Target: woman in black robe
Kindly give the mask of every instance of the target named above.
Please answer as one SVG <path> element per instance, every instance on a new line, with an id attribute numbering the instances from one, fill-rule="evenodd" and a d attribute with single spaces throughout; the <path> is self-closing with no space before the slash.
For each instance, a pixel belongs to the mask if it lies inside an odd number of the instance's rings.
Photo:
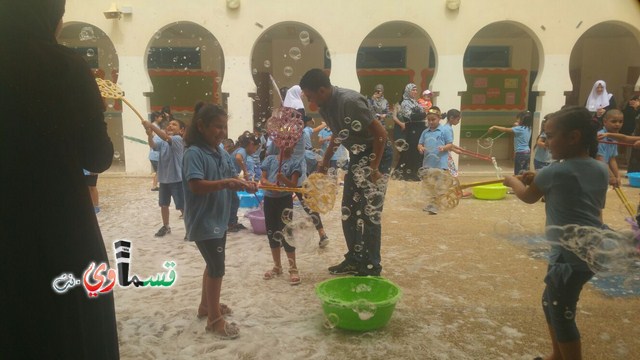
<path id="1" fill-rule="evenodd" d="M 119 359 L 113 292 L 101 293 L 91 298 L 82 285 L 68 286 L 63 294 L 54 291 L 54 280 L 65 274 L 71 274 L 82 283 L 83 274 L 92 262 L 110 265 L 83 173 L 83 168 L 97 174 L 109 168 L 113 155 L 113 146 L 108 136 L 103 114 L 104 106 L 94 79 L 85 61 L 65 47 L 57 44 L 55 34 L 60 29 L 65 0 L 1 0 L 0 5 L 0 111 L 2 127 L 0 174 L 4 190 L 0 213 L 2 237 L 0 241 L 0 282 L 2 286 L 0 293 L 0 357 L 32 359 Z"/>
<path id="2" fill-rule="evenodd" d="M 418 171 L 422 165 L 423 156 L 419 152 L 417 147 L 421 134 L 426 128 L 426 121 L 425 123 L 426 114 L 420 105 L 416 100 L 418 92 L 416 84 L 410 83 L 405 88 L 402 101 L 400 104 L 400 109 L 398 113 L 398 117 L 404 124 L 404 138 L 408 145 L 407 150 L 400 152 L 400 156 L 393 174 L 393 178 L 410 181 L 420 181 Z"/>

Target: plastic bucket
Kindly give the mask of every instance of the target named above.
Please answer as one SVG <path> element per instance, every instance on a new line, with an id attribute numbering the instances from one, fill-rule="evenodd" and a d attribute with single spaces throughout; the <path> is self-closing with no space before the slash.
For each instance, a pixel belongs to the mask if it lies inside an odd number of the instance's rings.
<path id="1" fill-rule="evenodd" d="M 249 208 L 258 207 L 260 201 L 262 201 L 264 194 L 262 190 L 260 190 L 254 194 L 249 193 L 242 191 L 238 191 L 237 194 L 240 200 L 239 207 L 242 208 Z"/>
<path id="2" fill-rule="evenodd" d="M 506 195 L 507 191 L 507 187 L 501 184 L 491 184 L 489 185 L 477 186 L 472 188 L 472 192 L 475 198 L 479 199 L 488 200 L 496 200 L 503 199 Z"/>
<path id="3" fill-rule="evenodd" d="M 630 186 L 635 187 L 640 187 L 640 172 L 635 172 L 631 173 L 628 173 L 627 176 L 628 177 Z"/>
<path id="4" fill-rule="evenodd" d="M 267 233 L 266 228 L 264 213 L 262 207 L 254 210 L 248 211 L 245 215 L 250 221 L 252 228 L 254 233 L 262 235 Z"/>
<path id="5" fill-rule="evenodd" d="M 331 279 L 319 283 L 316 287 L 316 294 L 322 302 L 322 306 L 328 325 L 348 330 L 365 331 L 377 329 L 386 325 L 391 318 L 397 302 L 402 294 L 401 289 L 390 281 L 379 277 L 362 277 L 351 276 Z"/>

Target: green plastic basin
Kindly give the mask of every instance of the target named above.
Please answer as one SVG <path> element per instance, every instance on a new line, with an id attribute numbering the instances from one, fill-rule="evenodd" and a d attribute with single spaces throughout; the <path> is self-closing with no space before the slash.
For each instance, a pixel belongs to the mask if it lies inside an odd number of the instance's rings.
<path id="1" fill-rule="evenodd" d="M 488 200 L 496 200 L 503 199 L 506 195 L 507 191 L 507 187 L 501 184 L 493 184 L 489 185 L 476 186 L 472 188 L 472 192 L 475 198 L 479 199 Z"/>
<path id="2" fill-rule="evenodd" d="M 377 329 L 386 325 L 391 318 L 397 302 L 402 294 L 401 289 L 391 281 L 378 277 L 362 277 L 350 276 L 331 279 L 319 283 L 316 287 L 316 293 L 322 302 L 322 307 L 329 327 L 336 327 L 348 330 L 365 331 Z"/>

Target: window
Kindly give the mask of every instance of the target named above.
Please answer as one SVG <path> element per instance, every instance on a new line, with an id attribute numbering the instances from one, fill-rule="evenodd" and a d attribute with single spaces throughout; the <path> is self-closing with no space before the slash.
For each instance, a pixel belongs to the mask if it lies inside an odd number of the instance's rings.
<path id="1" fill-rule="evenodd" d="M 511 66 L 510 57 L 510 47 L 506 46 L 469 46 L 465 52 L 463 62 L 463 67 L 478 68 L 488 67 L 495 68 L 504 67 L 502 68 L 507 68 Z"/>
<path id="2" fill-rule="evenodd" d="M 201 54 L 199 46 L 195 48 L 175 47 L 153 47 L 149 49 L 148 58 L 148 69 L 201 69 Z"/>
<path id="3" fill-rule="evenodd" d="M 406 68 L 406 47 L 361 47 L 358 52 L 356 61 L 358 69 L 383 68 Z"/>

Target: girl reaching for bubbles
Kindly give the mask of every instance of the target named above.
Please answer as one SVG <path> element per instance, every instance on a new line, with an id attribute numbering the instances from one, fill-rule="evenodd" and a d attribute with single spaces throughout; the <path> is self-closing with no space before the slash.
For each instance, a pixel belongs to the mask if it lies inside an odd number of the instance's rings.
<path id="1" fill-rule="evenodd" d="M 552 244 L 547 274 L 544 280 L 546 285 L 542 298 L 543 307 L 552 343 L 552 353 L 544 359 L 581 359 L 581 346 L 580 335 L 575 322 L 577 300 L 583 286 L 594 274 L 585 262 L 569 251 L 558 245 L 562 232 L 550 229 L 571 225 L 594 227 L 598 228 L 602 227 L 602 209 L 604 208 L 609 178 L 608 170 L 605 164 L 594 159 L 597 152 L 598 144 L 595 126 L 587 109 L 575 106 L 566 108 L 550 115 L 545 125 L 546 143 L 556 161 L 541 170 L 536 174 L 526 173 L 521 176 L 509 176 L 504 180 L 504 185 L 511 187 L 518 198 L 531 205 L 544 196 L 547 228 L 546 235 L 548 241 Z"/>

